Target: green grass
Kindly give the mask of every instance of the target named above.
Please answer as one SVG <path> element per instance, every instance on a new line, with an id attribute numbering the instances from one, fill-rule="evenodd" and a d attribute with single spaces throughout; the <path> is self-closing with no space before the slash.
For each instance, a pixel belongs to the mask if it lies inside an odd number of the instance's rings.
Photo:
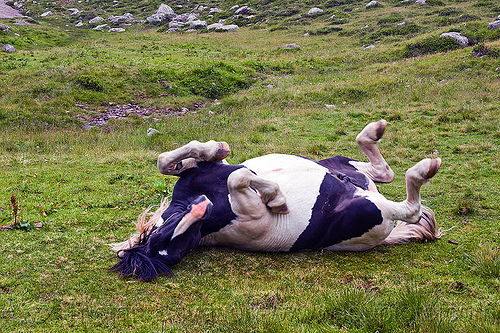
<path id="1" fill-rule="evenodd" d="M 122 34 L 100 33 L 66 27 L 62 16 L 49 17 L 32 26 L 16 26 L 13 20 L 1 21 L 11 27 L 12 33 L 0 33 L 0 42 L 12 41 L 18 52 L 0 55 L 0 222 L 5 225 L 14 222 L 9 204 L 12 193 L 18 198 L 23 222 L 42 222 L 42 229 L 0 231 L 0 330 L 8 332 L 100 331 L 169 332 L 499 332 L 500 326 L 498 259 L 500 220 L 498 193 L 500 174 L 500 80 L 499 36 L 484 27 L 498 15 L 496 1 L 437 1 L 425 6 L 403 5 L 398 1 L 387 1 L 382 8 L 366 10 L 362 1 L 293 2 L 277 1 L 248 1 L 256 9 L 256 24 L 233 33 L 165 34 L 156 28 L 130 27 Z M 176 177 L 161 177 L 156 170 L 157 155 L 193 140 L 225 140 L 233 150 L 227 161 L 234 163 L 272 152 L 296 154 L 320 160 L 338 154 L 366 161 L 354 138 L 366 123 L 383 118 L 390 122 L 379 148 L 397 175 L 394 183 L 378 185 L 382 194 L 394 201 L 405 197 L 404 171 L 423 158 L 437 155 L 443 159 L 442 169 L 422 192 L 424 204 L 432 208 L 445 235 L 438 242 L 378 248 L 362 253 L 309 252 L 292 254 L 250 253 L 222 248 L 198 248 L 173 268 L 175 277 L 163 277 L 147 283 L 121 278 L 107 271 L 115 262 L 107 244 L 129 237 L 138 214 L 171 193 Z M 440 51 L 413 57 L 403 57 L 405 48 L 452 30 L 470 34 L 481 46 Z M 132 116 L 87 130 L 84 123 L 115 106 L 130 104 L 144 109 L 177 111 L 170 115 Z M 160 3 L 124 2 L 117 8 L 101 2 L 89 2 L 86 15 L 131 13 L 144 20 Z M 419 30 L 406 34 L 392 33 L 400 22 L 412 22 Z M 320 17 L 304 15 L 312 5 L 326 10 Z M 456 21 L 462 14 L 482 18 L 474 23 Z M 369 37 L 377 48 L 366 52 L 362 47 Z M 281 47 L 294 42 L 302 48 L 288 51 Z M 161 132 L 154 137 L 145 136 L 151 126 Z M 225 10 L 236 3 L 211 3 Z M 45 10 L 41 3 L 33 12 Z"/>

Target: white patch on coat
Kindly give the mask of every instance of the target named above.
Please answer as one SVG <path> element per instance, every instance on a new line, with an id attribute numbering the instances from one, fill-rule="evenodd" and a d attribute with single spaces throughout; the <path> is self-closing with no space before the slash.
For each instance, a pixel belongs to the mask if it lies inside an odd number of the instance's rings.
<path id="1" fill-rule="evenodd" d="M 215 234 L 208 235 L 202 244 L 206 245 L 215 244 L 222 244 L 241 249 L 257 251 L 288 251 L 309 224 L 312 213 L 312 209 L 319 195 L 319 189 L 328 170 L 314 161 L 291 155 L 272 154 L 245 161 L 243 165 L 264 179 L 276 182 L 279 186 L 286 199 L 286 203 L 290 212 L 289 214 L 273 214 L 269 212 L 264 218 L 258 221 L 242 222 L 237 220 L 223 228 Z M 255 239 L 250 239 L 242 232 L 245 228 L 241 223 L 254 223 L 263 229 L 262 236 Z"/>

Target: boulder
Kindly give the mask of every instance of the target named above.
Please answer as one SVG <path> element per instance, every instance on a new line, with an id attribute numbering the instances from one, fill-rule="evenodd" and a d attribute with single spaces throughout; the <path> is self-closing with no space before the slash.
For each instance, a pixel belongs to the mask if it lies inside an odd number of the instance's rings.
<path id="1" fill-rule="evenodd" d="M 223 11 L 224 10 L 222 10 L 218 8 L 212 8 L 209 10 L 209 14 L 219 13 Z"/>
<path id="2" fill-rule="evenodd" d="M 238 25 L 232 24 L 228 25 L 223 25 L 221 29 L 225 31 L 232 31 L 239 30 L 239 29 Z"/>
<path id="3" fill-rule="evenodd" d="M 172 21 L 187 23 L 187 22 L 196 20 L 200 15 L 199 13 L 183 13 L 185 14 L 175 15 L 172 19 Z"/>
<path id="4" fill-rule="evenodd" d="M 12 53 L 16 51 L 16 50 L 13 45 L 8 44 L 4 44 L 2 47 L 2 51 L 9 53 Z"/>
<path id="5" fill-rule="evenodd" d="M 500 15 L 497 20 L 492 22 L 488 24 L 488 29 L 491 30 L 495 30 L 500 28 Z"/>
<path id="6" fill-rule="evenodd" d="M 150 24 L 158 24 L 171 19 L 175 16 L 175 13 L 171 7 L 162 3 L 154 14 L 150 16 L 146 19 L 146 22 Z"/>
<path id="7" fill-rule="evenodd" d="M 80 22 L 77 22 L 75 26 L 78 27 L 84 26 L 84 23 L 82 21 L 78 21 Z"/>
<path id="8" fill-rule="evenodd" d="M 124 22 L 131 21 L 135 19 L 134 15 L 133 15 L 129 13 L 125 13 L 124 15 L 118 16 L 113 15 L 108 18 L 108 19 L 111 23 L 117 25 L 121 23 L 119 22 Z"/>
<path id="9" fill-rule="evenodd" d="M 89 21 L 89 24 L 96 24 L 100 22 L 104 21 L 104 18 L 98 16 L 96 17 L 95 17 Z"/>
<path id="10" fill-rule="evenodd" d="M 125 32 L 125 29 L 121 28 L 112 28 L 107 31 L 109 32 Z"/>
<path id="11" fill-rule="evenodd" d="M 380 2 L 376 1 L 371 1 L 364 7 L 367 9 L 375 8 L 378 7 L 382 6 Z"/>
<path id="12" fill-rule="evenodd" d="M 69 8 L 68 11 L 70 11 L 70 15 L 72 16 L 76 16 L 81 14 L 81 11 L 79 9 L 75 8 Z"/>
<path id="13" fill-rule="evenodd" d="M 323 10 L 319 8 L 315 7 L 311 8 L 308 12 L 308 15 L 313 15 L 318 14 L 323 12 Z"/>
<path id="14" fill-rule="evenodd" d="M 214 30 L 222 29 L 223 26 L 225 26 L 221 23 L 215 23 L 208 25 L 207 28 L 209 30 L 216 29 Z"/>
<path id="15" fill-rule="evenodd" d="M 207 22 L 205 21 L 199 20 L 196 20 L 188 22 L 190 27 L 190 28 L 197 29 L 203 28 L 207 28 Z"/>
<path id="16" fill-rule="evenodd" d="M 53 12 L 52 11 L 49 11 L 45 12 L 40 15 L 41 17 L 45 17 L 53 15 Z"/>
<path id="17" fill-rule="evenodd" d="M 453 39 L 463 47 L 466 47 L 472 45 L 472 44 L 471 40 L 467 37 L 457 32 L 447 32 L 449 33 L 444 33 L 439 36 L 442 38 L 451 38 Z"/>
<path id="18" fill-rule="evenodd" d="M 426 4 L 426 0 L 416 0 L 415 4 L 419 5 L 423 5 Z"/>
<path id="19" fill-rule="evenodd" d="M 288 45 L 284 45 L 283 48 L 286 49 L 300 49 L 300 46 L 296 44 L 286 44 Z"/>
<path id="20" fill-rule="evenodd" d="M 253 12 L 253 8 L 252 10 L 249 6 L 242 6 L 235 11 L 235 15 L 246 15 L 252 12 Z"/>
<path id="21" fill-rule="evenodd" d="M 168 27 L 171 29 L 183 28 L 185 23 L 180 21 L 171 21 L 170 23 L 169 21 Z"/>
<path id="22" fill-rule="evenodd" d="M 101 24 L 103 25 L 99 25 L 93 28 L 92 30 L 100 31 L 104 29 L 104 28 L 108 28 L 110 27 L 106 24 Z"/>
<path id="23" fill-rule="evenodd" d="M 10 30 L 10 27 L 2 23 L 0 23 L 0 30 L 7 32 L 11 31 Z"/>
<path id="24" fill-rule="evenodd" d="M 236 11 L 239 7 L 239 5 L 234 5 L 236 6 L 233 6 L 228 10 L 232 11 Z"/>

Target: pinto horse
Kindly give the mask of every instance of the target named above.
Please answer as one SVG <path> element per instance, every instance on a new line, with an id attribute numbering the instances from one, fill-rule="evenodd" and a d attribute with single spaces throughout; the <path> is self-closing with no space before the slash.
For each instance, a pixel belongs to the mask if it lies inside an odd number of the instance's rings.
<path id="1" fill-rule="evenodd" d="M 412 241 L 433 240 L 440 237 L 433 212 L 421 204 L 420 189 L 440 169 L 440 158 L 423 160 L 406 171 L 406 186 L 407 198 L 401 202 L 390 201 L 379 193 L 374 182 L 388 183 L 394 179 L 394 173 L 381 155 L 377 145 L 387 126 L 385 119 L 368 124 L 358 135 L 356 140 L 370 162 L 361 162 L 340 156 L 317 161 L 298 156 L 273 154 L 251 159 L 239 165 L 228 165 L 224 159 L 231 152 L 227 143 L 211 141 L 204 143 L 193 141 L 178 149 L 161 154 L 158 159 L 158 168 L 161 174 L 179 176 L 169 206 L 164 202 L 148 220 L 144 213 L 137 224 L 137 233 L 127 240 L 112 246 L 120 260 L 111 270 L 143 280 L 149 280 L 163 274 L 173 275 L 171 268 L 197 246 L 218 245 L 252 251 L 279 251 L 290 252 L 306 250 L 363 251 L 381 244 L 398 244 Z"/>

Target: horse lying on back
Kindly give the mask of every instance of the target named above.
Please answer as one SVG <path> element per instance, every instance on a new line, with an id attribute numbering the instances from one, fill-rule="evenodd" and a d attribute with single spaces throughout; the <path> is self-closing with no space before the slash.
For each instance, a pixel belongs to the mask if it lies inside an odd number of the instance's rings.
<path id="1" fill-rule="evenodd" d="M 374 182 L 390 183 L 395 175 L 378 150 L 377 144 L 386 129 L 387 121 L 381 120 L 366 126 L 356 139 L 370 162 L 361 162 L 340 156 L 317 161 L 297 156 L 273 154 L 251 159 L 239 165 L 229 165 L 224 160 L 230 151 L 227 143 L 211 141 L 204 143 L 193 141 L 178 149 L 161 154 L 158 159 L 158 169 L 162 174 L 179 176 L 169 205 L 163 203 L 148 221 L 144 213 L 137 226 L 138 232 L 128 240 L 112 246 L 120 260 L 111 270 L 124 275 L 132 275 L 142 280 L 148 280 L 162 274 L 172 275 L 171 267 L 198 245 L 221 245 L 249 251 L 295 251 L 324 249 L 338 251 L 364 251 L 381 244 L 398 244 L 412 241 L 433 240 L 440 237 L 433 212 L 421 204 L 420 189 L 440 169 L 441 159 L 424 159 L 406 171 L 406 186 L 407 198 L 401 202 L 389 201 L 378 192 Z"/>

